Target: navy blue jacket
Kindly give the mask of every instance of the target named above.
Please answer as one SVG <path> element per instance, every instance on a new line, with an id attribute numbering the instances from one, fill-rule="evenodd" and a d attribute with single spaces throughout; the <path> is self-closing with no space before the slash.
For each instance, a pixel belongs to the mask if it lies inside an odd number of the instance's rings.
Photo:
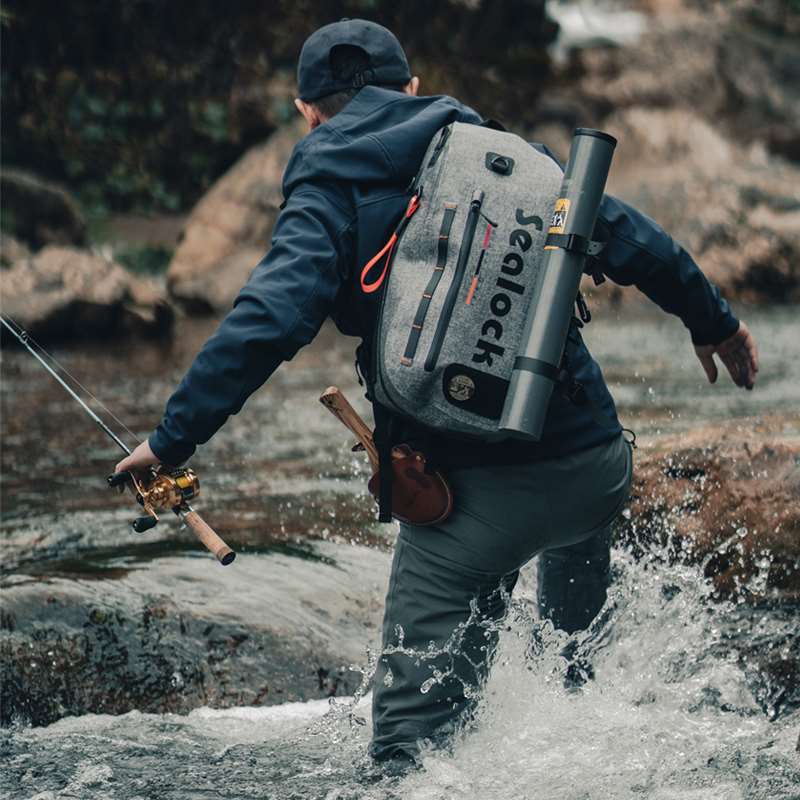
<path id="1" fill-rule="evenodd" d="M 359 294 L 357 278 L 361 267 L 383 246 L 408 202 L 406 188 L 417 171 L 429 141 L 438 129 L 454 121 L 480 123 L 477 113 L 448 96 L 416 97 L 367 85 L 340 113 L 299 141 L 286 168 L 283 183 L 285 203 L 273 229 L 272 247 L 255 269 L 216 332 L 203 347 L 167 405 L 164 417 L 148 441 L 160 461 L 176 466 L 191 456 L 197 445 L 206 442 L 284 360 L 289 360 L 315 336 L 329 315 L 343 333 L 369 339 L 370 332 Z M 600 261 L 604 274 L 620 285 L 635 285 L 665 310 L 681 317 L 696 344 L 716 344 L 735 332 L 739 324 L 718 292 L 687 253 L 653 221 L 616 198 L 604 196 L 599 219 L 610 240 Z M 590 447 L 616 435 L 616 431 L 599 425 L 589 413 L 554 393 L 541 443 L 492 444 L 478 458 L 487 462 L 552 456 Z M 572 336 L 566 350 L 571 370 L 585 387 L 595 407 L 616 420 L 614 405 L 598 366 L 578 336 Z"/>

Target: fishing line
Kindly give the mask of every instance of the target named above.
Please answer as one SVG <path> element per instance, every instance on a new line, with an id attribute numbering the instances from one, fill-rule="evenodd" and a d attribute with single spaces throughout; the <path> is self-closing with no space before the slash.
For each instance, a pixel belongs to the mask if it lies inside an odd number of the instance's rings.
<path id="1" fill-rule="evenodd" d="M 122 488 L 126 484 L 130 485 L 146 514 L 133 522 L 134 531 L 141 532 L 151 529 L 158 521 L 157 510 L 170 509 L 183 521 L 224 566 L 235 560 L 235 553 L 193 509 L 188 501 L 199 494 L 199 482 L 193 470 L 185 468 L 172 468 L 156 465 L 149 468 L 147 478 L 137 478 L 132 471 L 125 471 L 111 475 L 107 480 L 109 486 Z M 59 373 L 63 373 L 138 443 L 138 437 L 53 356 L 40 345 L 13 319 L 0 315 L 0 322 L 82 408 L 95 423 L 129 456 L 132 451 L 124 442 L 98 415 Z"/>
<path id="2" fill-rule="evenodd" d="M 60 362 L 33 339 L 27 331 L 8 315 L 0 315 L 0 321 L 15 337 L 69 393 L 84 409 L 91 417 L 126 453 L 131 453 L 130 449 L 87 404 L 60 375 L 59 371 L 71 381 L 93 401 L 137 443 L 141 441 L 115 414 L 86 387 Z"/>

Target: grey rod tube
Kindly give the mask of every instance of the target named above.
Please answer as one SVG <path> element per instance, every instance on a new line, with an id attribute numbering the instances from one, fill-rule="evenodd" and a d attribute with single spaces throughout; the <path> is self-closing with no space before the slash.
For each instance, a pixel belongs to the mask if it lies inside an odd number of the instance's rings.
<path id="1" fill-rule="evenodd" d="M 540 440 L 548 407 L 560 366 L 574 304 L 585 262 L 585 254 L 558 246 L 546 249 L 541 283 L 530 304 L 520 347 L 514 366 L 499 427 L 513 435 Z M 592 237 L 616 142 L 610 135 L 591 129 L 578 128 L 574 133 L 567 165 L 549 233 Z"/>

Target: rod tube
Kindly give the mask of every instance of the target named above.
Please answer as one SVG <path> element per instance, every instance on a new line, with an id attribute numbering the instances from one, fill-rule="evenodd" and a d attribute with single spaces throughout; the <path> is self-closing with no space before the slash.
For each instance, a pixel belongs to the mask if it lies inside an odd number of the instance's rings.
<path id="1" fill-rule="evenodd" d="M 559 373 L 574 303 L 579 286 L 586 257 L 583 253 L 558 246 L 551 246 L 546 248 L 541 284 L 531 303 L 500 422 L 500 428 L 514 435 L 540 440 L 555 381 Z M 592 237 L 616 142 L 614 138 L 600 131 L 578 128 L 574 133 L 568 161 L 549 233 L 567 235 L 574 234 L 588 240 Z"/>
<path id="2" fill-rule="evenodd" d="M 85 411 L 96 424 L 129 456 L 132 451 L 74 391 L 30 345 L 27 340 L 27 332 L 23 330 L 19 332 L 0 314 L 0 321 L 31 354 L 47 371 L 69 394 Z"/>

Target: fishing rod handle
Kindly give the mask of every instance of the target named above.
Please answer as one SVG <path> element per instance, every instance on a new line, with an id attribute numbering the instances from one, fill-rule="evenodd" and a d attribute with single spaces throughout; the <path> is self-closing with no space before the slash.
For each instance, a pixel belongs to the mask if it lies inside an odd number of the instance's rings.
<path id="1" fill-rule="evenodd" d="M 338 387 L 332 386 L 325 390 L 320 398 L 320 402 L 329 410 L 354 434 L 364 447 L 373 469 L 377 472 L 379 459 L 372 432 L 365 422 L 353 408 Z"/>
<path id="2" fill-rule="evenodd" d="M 218 560 L 222 564 L 228 566 L 235 558 L 236 554 L 200 516 L 196 511 L 193 510 L 182 513 L 181 517 L 201 542 Z"/>

